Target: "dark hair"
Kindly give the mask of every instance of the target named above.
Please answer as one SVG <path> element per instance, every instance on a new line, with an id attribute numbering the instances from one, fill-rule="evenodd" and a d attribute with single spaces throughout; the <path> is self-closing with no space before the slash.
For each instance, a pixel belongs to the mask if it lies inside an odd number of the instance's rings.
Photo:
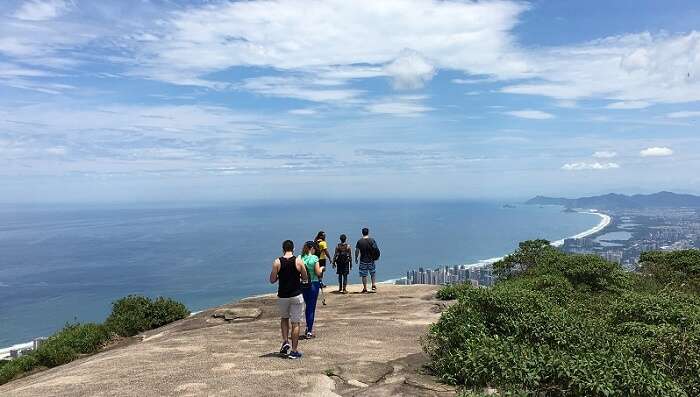
<path id="1" fill-rule="evenodd" d="M 311 250 L 316 248 L 316 244 L 312 241 L 307 241 L 304 245 L 302 249 L 302 255 L 309 255 Z"/>
<path id="2" fill-rule="evenodd" d="M 339 238 L 342 243 L 345 243 L 347 239 L 347 236 L 345 234 L 341 234 Z"/>
<path id="3" fill-rule="evenodd" d="M 369 229 L 365 227 L 365 228 L 362 229 L 362 235 L 364 236 L 368 236 L 369 234 Z"/>
<path id="4" fill-rule="evenodd" d="M 319 231 L 315 239 L 316 240 L 322 239 L 325 240 L 325 232 L 323 231 Z"/>
<path id="5" fill-rule="evenodd" d="M 282 248 L 284 252 L 292 252 L 294 249 L 294 245 L 293 241 L 289 240 L 285 240 L 282 245 Z"/>

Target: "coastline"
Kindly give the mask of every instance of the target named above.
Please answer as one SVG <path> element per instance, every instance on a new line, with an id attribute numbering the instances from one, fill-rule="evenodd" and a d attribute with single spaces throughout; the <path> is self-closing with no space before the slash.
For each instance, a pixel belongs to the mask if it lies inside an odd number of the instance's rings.
<path id="1" fill-rule="evenodd" d="M 608 227 L 612 221 L 612 217 L 595 209 L 590 209 L 586 210 L 579 210 L 578 213 L 597 215 L 601 218 L 600 222 L 595 226 L 575 235 L 551 242 L 549 243 L 554 247 L 561 247 L 566 239 L 577 239 L 584 238 L 597 233 Z M 497 257 L 480 260 L 475 263 L 464 265 L 467 269 L 480 267 L 492 264 L 505 258 L 505 256 Z M 406 279 L 406 277 L 400 277 L 400 278 L 379 282 L 382 283 L 396 283 L 397 281 Z"/>
<path id="2" fill-rule="evenodd" d="M 612 221 L 612 217 L 595 209 L 589 209 L 576 212 L 588 214 L 597 215 L 602 218 L 597 225 L 589 229 L 575 235 L 551 242 L 551 246 L 558 247 L 563 245 L 565 239 L 572 238 L 583 238 L 601 231 L 605 229 Z M 28 342 L 20 343 L 7 347 L 0 348 L 0 360 L 9 358 L 10 354 L 10 350 L 26 348 L 32 346 L 33 342 Z M 497 257 L 480 260 L 477 262 L 465 265 L 466 268 L 474 268 L 489 265 L 503 259 L 506 256 Z M 399 280 L 406 279 L 402 277 L 378 281 L 378 284 L 394 284 Z M 263 297 L 271 294 L 259 294 L 242 298 L 235 301 L 244 301 L 248 299 Z M 201 311 L 191 313 L 193 315 Z"/>

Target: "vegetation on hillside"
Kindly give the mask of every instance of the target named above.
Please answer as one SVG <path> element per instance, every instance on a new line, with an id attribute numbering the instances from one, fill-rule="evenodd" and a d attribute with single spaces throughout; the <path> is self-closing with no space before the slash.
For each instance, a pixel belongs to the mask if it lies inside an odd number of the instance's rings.
<path id="1" fill-rule="evenodd" d="M 443 299 L 458 299 L 431 328 L 422 345 L 431 358 L 430 367 L 443 381 L 464 387 L 465 393 L 479 392 L 485 387 L 493 387 L 503 394 L 527 395 L 630 396 L 700 396 L 700 296 L 698 292 L 700 253 L 693 250 L 668 253 L 655 252 L 643 254 L 641 273 L 629 273 L 597 256 L 564 254 L 543 240 L 521 242 L 518 250 L 493 266 L 501 281 L 489 289 L 460 285 L 444 287 L 437 295 Z"/>
<path id="2" fill-rule="evenodd" d="M 60 331 L 51 336 L 36 350 L 28 354 L 13 360 L 0 362 L 0 385 L 8 382 L 25 373 L 36 369 L 53 367 L 67 363 L 87 354 L 93 354 L 105 346 L 110 340 L 119 336 L 126 337 L 187 317 L 190 313 L 183 304 L 170 299 L 160 297 L 154 300 L 140 296 L 128 296 L 113 303 L 113 310 L 104 324 L 87 323 L 83 324 L 68 324 Z"/>

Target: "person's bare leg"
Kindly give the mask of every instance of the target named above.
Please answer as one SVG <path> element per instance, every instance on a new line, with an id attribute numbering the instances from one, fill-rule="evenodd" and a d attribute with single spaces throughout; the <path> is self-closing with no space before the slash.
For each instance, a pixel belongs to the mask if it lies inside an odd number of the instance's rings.
<path id="1" fill-rule="evenodd" d="M 376 290 L 376 273 L 372 273 L 371 276 L 371 281 L 373 291 L 375 288 Z"/>
<path id="2" fill-rule="evenodd" d="M 363 287 L 363 291 L 366 291 L 367 289 L 367 276 L 363 276 L 361 277 L 362 279 Z"/>
<path id="3" fill-rule="evenodd" d="M 297 351 L 298 344 L 300 331 L 300 323 L 298 322 L 293 322 L 295 323 L 291 323 L 291 333 L 292 347 L 292 351 Z"/>
<path id="4" fill-rule="evenodd" d="M 281 321 L 281 333 L 283 341 L 283 342 L 287 342 L 289 339 L 289 319 L 287 318 L 282 318 Z"/>

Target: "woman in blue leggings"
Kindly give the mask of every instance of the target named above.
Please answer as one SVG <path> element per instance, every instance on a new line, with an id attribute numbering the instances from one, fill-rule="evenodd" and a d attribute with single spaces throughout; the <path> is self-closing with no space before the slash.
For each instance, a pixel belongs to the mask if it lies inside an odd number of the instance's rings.
<path id="1" fill-rule="evenodd" d="M 313 330 L 313 326 L 315 314 L 316 305 L 320 289 L 320 282 L 319 277 L 322 277 L 323 271 L 319 264 L 319 259 L 316 255 L 314 242 L 309 241 L 304 244 L 301 258 L 308 271 L 310 284 L 302 290 L 305 306 L 306 327 L 305 336 L 307 339 L 315 337 Z"/>

